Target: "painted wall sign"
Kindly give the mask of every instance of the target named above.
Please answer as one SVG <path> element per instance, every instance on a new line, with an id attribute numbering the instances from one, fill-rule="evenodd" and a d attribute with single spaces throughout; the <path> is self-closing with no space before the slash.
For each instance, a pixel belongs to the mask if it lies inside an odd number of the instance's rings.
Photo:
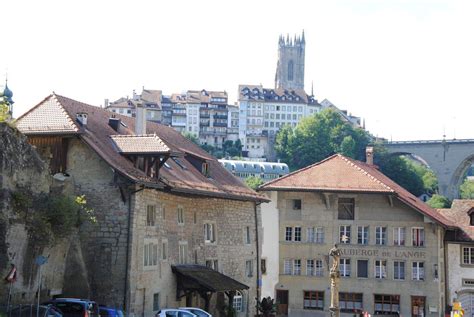
<path id="1" fill-rule="evenodd" d="M 352 248 L 350 249 L 342 249 L 342 255 L 344 256 L 379 257 L 401 258 L 404 259 L 418 259 L 427 257 L 425 251 L 401 250 L 374 249 L 356 248 Z"/>

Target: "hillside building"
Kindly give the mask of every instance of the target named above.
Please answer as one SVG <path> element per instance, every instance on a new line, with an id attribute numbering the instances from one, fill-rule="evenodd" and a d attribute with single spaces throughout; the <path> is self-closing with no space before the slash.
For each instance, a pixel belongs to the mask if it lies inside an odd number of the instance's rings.
<path id="1" fill-rule="evenodd" d="M 255 298 L 259 297 L 258 282 L 259 275 L 261 222 L 258 204 L 267 200 L 248 188 L 228 172 L 218 161 L 170 127 L 145 120 L 145 109 L 141 103 L 136 103 L 135 118 L 110 112 L 53 93 L 18 119 L 17 128 L 28 137 L 29 141 L 49 164 L 57 189 L 75 195 L 85 195 L 89 205 L 95 212 L 97 225 L 84 223 L 79 231 L 84 264 L 76 268 L 78 282 L 72 294 L 55 289 L 57 296 L 90 298 L 111 307 L 123 307 L 128 315 L 153 316 L 163 307 L 195 306 L 204 308 L 216 316 L 227 305 L 233 305 L 239 316 L 253 316 L 255 312 Z M 47 279 L 42 286 L 46 289 L 51 287 Z"/>
<path id="2" fill-rule="evenodd" d="M 235 176 L 243 180 L 249 177 L 257 177 L 263 180 L 264 182 L 281 177 L 289 173 L 289 169 L 288 165 L 284 163 L 274 162 L 246 161 L 238 160 L 234 160 L 220 159 L 219 162 L 230 172 Z"/>

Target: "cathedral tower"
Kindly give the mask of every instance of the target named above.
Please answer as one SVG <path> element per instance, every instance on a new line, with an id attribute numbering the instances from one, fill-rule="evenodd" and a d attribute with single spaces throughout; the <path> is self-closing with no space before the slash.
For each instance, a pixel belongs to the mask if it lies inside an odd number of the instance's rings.
<path id="1" fill-rule="evenodd" d="M 303 30 L 301 38 L 296 36 L 296 34 L 292 40 L 287 34 L 286 40 L 282 34 L 279 39 L 278 58 L 277 68 L 275 78 L 275 88 L 292 89 L 304 89 L 304 78 L 305 56 L 305 36 Z"/>

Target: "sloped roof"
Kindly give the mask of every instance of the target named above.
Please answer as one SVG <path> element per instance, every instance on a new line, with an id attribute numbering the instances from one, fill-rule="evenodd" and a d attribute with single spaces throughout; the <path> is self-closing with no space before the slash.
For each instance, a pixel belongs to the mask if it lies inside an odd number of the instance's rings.
<path id="1" fill-rule="evenodd" d="M 142 93 L 141 94 L 141 99 L 148 102 L 156 103 L 157 105 L 161 105 L 162 90 L 157 90 L 143 89 Z"/>
<path id="2" fill-rule="evenodd" d="M 212 292 L 231 291 L 250 289 L 247 285 L 243 284 L 228 276 L 205 266 L 195 265 L 177 265 L 172 267 L 173 273 L 177 274 L 181 277 L 190 281 L 192 283 L 182 283 L 192 287 L 190 289 L 198 289 Z"/>
<path id="3" fill-rule="evenodd" d="M 112 135 L 111 138 L 117 147 L 118 152 L 126 154 L 149 153 L 170 153 L 170 149 L 158 136 L 154 135 Z"/>
<path id="4" fill-rule="evenodd" d="M 55 98 L 47 98 L 41 102 L 42 106 L 40 107 L 34 107 L 22 116 L 23 120 L 19 121 L 17 119 L 17 128 L 21 131 L 25 133 L 79 133 L 80 128 L 72 118 L 62 106 Z"/>
<path id="5" fill-rule="evenodd" d="M 269 182 L 259 187 L 259 191 L 314 191 L 337 192 L 366 193 L 376 193 L 396 196 L 399 200 L 446 227 L 454 227 L 453 223 L 444 217 L 438 212 L 413 195 L 379 171 L 375 166 L 351 159 L 339 154 L 336 154 L 324 160 Z"/>
<path id="6" fill-rule="evenodd" d="M 209 169 L 210 177 L 206 177 L 189 162 L 185 159 L 181 160 L 182 167 L 172 160 L 167 161 L 168 167 L 160 168 L 160 179 L 148 177 L 144 172 L 134 167 L 133 163 L 118 152 L 115 145 L 110 136 L 115 135 L 132 135 L 135 128 L 135 119 L 124 115 L 112 114 L 124 124 L 119 127 L 118 133 L 107 124 L 112 113 L 104 109 L 86 104 L 60 95 L 52 94 L 43 101 L 17 120 L 19 130 L 26 134 L 35 135 L 42 134 L 49 129 L 44 122 L 47 118 L 37 115 L 30 117 L 31 113 L 43 113 L 42 107 L 52 107 L 51 103 L 55 104 L 54 110 L 44 114 L 47 115 L 68 118 L 75 117 L 76 113 L 84 112 L 88 114 L 87 127 L 81 127 L 80 138 L 85 142 L 105 161 L 120 173 L 133 181 L 152 187 L 159 188 L 167 187 L 171 192 L 176 192 L 239 200 L 262 201 L 267 201 L 267 199 L 249 188 L 231 174 L 212 156 L 170 127 L 147 121 L 147 134 L 157 135 L 171 152 L 180 153 L 184 156 L 191 155 L 202 159 L 209 163 Z M 23 129 L 26 122 L 38 127 L 36 130 Z"/>
<path id="7" fill-rule="evenodd" d="M 452 235 L 448 235 L 447 238 L 448 241 L 474 242 L 474 226 L 470 226 L 470 219 L 469 212 L 474 209 L 474 200 L 468 200 L 454 199 L 450 209 L 437 209 L 441 214 L 452 222 L 456 224 L 459 229 Z"/>

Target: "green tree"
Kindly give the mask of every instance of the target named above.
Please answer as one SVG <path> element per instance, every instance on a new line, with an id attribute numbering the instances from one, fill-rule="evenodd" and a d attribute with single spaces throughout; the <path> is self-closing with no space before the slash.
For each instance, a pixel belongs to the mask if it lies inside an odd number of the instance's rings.
<path id="1" fill-rule="evenodd" d="M 246 185 L 251 188 L 255 190 L 261 185 L 264 183 L 262 179 L 258 177 L 254 176 L 250 176 L 245 179 L 245 181 Z"/>
<path id="2" fill-rule="evenodd" d="M 441 195 L 435 194 L 427 201 L 427 204 L 433 208 L 450 208 L 451 204 L 451 201 L 447 198 Z"/>
<path id="3" fill-rule="evenodd" d="M 9 118 L 9 109 L 8 104 L 1 99 L 0 100 L 0 122 L 3 122 L 8 120 Z"/>
<path id="4" fill-rule="evenodd" d="M 365 149 L 372 137 L 365 131 L 359 128 L 355 128 L 350 124 L 344 121 L 338 113 L 331 109 L 326 109 L 310 117 L 303 118 L 300 122 L 294 129 L 288 126 L 283 126 L 277 135 L 275 145 L 275 149 L 279 158 L 283 161 L 290 165 L 291 169 L 298 169 L 322 160 L 331 155 L 337 153 L 342 153 L 353 158 L 361 160 L 365 158 Z"/>
<path id="5" fill-rule="evenodd" d="M 474 182 L 466 178 L 463 183 L 460 187 L 460 193 L 461 199 L 474 199 Z"/>

